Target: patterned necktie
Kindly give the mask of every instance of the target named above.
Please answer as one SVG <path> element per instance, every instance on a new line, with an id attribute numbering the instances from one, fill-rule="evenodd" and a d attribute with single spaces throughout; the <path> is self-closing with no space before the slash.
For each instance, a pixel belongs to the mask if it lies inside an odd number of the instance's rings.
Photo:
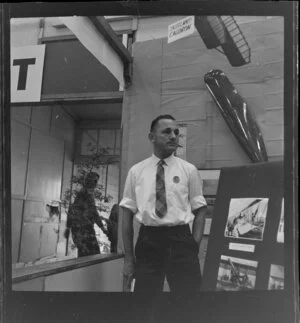
<path id="1" fill-rule="evenodd" d="M 161 218 L 166 214 L 167 210 L 166 192 L 165 185 L 164 173 L 164 169 L 163 165 L 165 165 L 165 164 L 164 160 L 160 160 L 157 165 L 156 182 L 156 198 L 155 211 L 157 216 Z"/>

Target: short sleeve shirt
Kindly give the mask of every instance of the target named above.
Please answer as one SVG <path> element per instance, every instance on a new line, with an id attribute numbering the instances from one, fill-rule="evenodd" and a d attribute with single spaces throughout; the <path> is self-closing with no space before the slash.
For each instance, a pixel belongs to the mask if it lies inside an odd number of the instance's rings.
<path id="1" fill-rule="evenodd" d="M 194 165 L 182 159 L 172 155 L 164 160 L 165 162 L 164 168 L 167 206 L 167 214 L 162 218 L 158 217 L 155 212 L 156 192 L 156 180 L 157 164 L 160 159 L 154 155 L 136 164 L 129 170 L 125 184 L 123 197 L 119 206 L 130 209 L 135 215 L 137 221 L 145 225 L 155 226 L 159 226 L 163 225 L 170 226 L 186 224 L 192 221 L 195 215 L 191 212 L 207 204 L 203 195 L 202 186 L 203 182 L 197 169 Z"/>

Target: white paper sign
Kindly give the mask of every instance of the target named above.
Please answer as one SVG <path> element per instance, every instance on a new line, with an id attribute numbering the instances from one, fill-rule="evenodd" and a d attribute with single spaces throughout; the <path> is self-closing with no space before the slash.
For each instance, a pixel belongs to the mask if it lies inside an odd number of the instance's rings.
<path id="1" fill-rule="evenodd" d="M 210 233 L 211 226 L 212 222 L 212 219 L 211 218 L 207 218 L 206 220 L 205 218 L 205 225 L 203 234 L 205 235 L 209 235 Z"/>
<path id="2" fill-rule="evenodd" d="M 135 281 L 135 279 L 133 279 L 131 285 L 130 289 L 132 293 L 134 291 Z"/>
<path id="3" fill-rule="evenodd" d="M 255 245 L 247 244 L 231 243 L 229 243 L 229 249 L 232 250 L 242 251 L 249 252 L 254 252 L 255 250 Z"/>
<path id="4" fill-rule="evenodd" d="M 170 43 L 182 38 L 183 38 L 194 33 L 195 27 L 194 20 L 194 16 L 189 16 L 174 23 L 168 26 L 168 43 Z"/>
<path id="5" fill-rule="evenodd" d="M 16 47 L 11 48 L 11 102 L 39 102 L 41 97 L 41 92 L 43 72 L 44 61 L 45 51 L 45 45 L 34 45 L 36 46 Z"/>

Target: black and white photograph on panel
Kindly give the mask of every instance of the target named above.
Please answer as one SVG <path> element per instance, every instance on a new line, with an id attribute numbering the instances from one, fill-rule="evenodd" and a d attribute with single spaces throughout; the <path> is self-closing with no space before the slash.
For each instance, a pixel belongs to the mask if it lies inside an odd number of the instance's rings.
<path id="1" fill-rule="evenodd" d="M 277 235 L 277 242 L 280 243 L 284 243 L 284 198 L 282 199 L 281 212 L 280 221 L 279 223 Z"/>
<path id="2" fill-rule="evenodd" d="M 268 287 L 268 290 L 279 290 L 284 289 L 284 266 L 281 265 L 271 264 L 270 271 Z"/>
<path id="3" fill-rule="evenodd" d="M 240 291 L 251 290 L 255 288 L 256 274 L 258 263 L 259 262 L 250 260 L 238 258 L 222 255 L 221 258 L 218 273 L 216 289 L 218 291 Z"/>
<path id="4" fill-rule="evenodd" d="M 246 239 L 257 240 L 263 240 L 263 236 L 266 220 L 269 198 L 233 198 L 230 202 L 228 217 L 225 229 L 225 237 Z"/>

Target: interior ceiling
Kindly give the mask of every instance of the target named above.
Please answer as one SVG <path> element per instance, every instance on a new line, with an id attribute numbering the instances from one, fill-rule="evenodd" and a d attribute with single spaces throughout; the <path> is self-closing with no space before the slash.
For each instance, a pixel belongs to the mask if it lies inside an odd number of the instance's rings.
<path id="1" fill-rule="evenodd" d="M 92 120 L 96 121 L 109 120 L 116 120 L 121 119 L 122 111 L 122 103 L 74 103 L 70 104 L 64 104 L 64 106 L 71 114 L 76 120 Z"/>

